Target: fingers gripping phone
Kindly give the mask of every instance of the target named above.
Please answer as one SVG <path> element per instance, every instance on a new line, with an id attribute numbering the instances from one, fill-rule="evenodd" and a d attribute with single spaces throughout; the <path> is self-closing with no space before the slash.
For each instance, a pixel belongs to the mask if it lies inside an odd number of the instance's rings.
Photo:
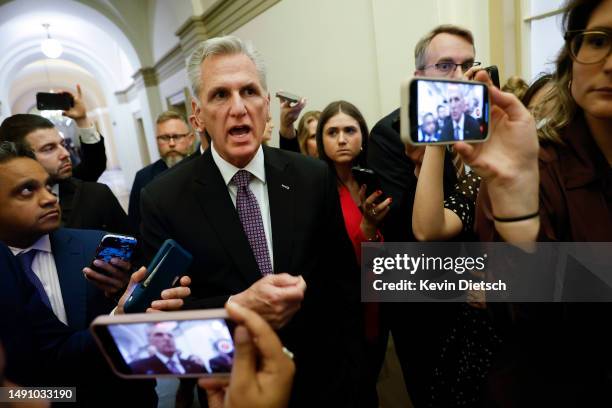
<path id="1" fill-rule="evenodd" d="M 488 89 L 486 85 L 480 82 L 418 77 L 401 84 L 400 135 L 403 142 L 415 145 L 440 144 L 452 144 L 460 141 L 471 142 L 482 142 L 488 138 L 490 109 Z"/>
<path id="2" fill-rule="evenodd" d="M 136 237 L 112 234 L 107 234 L 102 239 L 97 248 L 94 260 L 100 260 L 109 264 L 112 258 L 119 258 L 128 262 L 130 261 L 137 243 Z M 90 268 L 91 268 L 98 272 L 106 274 L 106 272 L 95 266 L 92 261 Z"/>
<path id="3" fill-rule="evenodd" d="M 351 170 L 355 179 L 359 185 L 366 185 L 366 189 L 365 198 L 369 197 L 373 193 L 376 191 L 381 190 L 381 185 L 378 177 L 374 171 L 370 169 L 364 168 L 358 166 L 354 166 Z M 382 201 L 384 197 L 380 197 L 378 201 Z"/>
<path id="4" fill-rule="evenodd" d="M 124 378 L 131 378 L 228 376 L 233 365 L 234 345 L 232 334 L 235 326 L 229 319 L 224 309 L 205 310 L 162 313 L 134 314 L 98 317 L 92 323 L 90 329 L 100 349 L 115 373 Z"/>
<path id="5" fill-rule="evenodd" d="M 302 98 L 298 95 L 283 91 L 279 91 L 276 93 L 276 97 L 280 98 L 281 100 L 288 101 L 292 104 L 294 104 L 299 103 L 299 102 Z"/>
<path id="6" fill-rule="evenodd" d="M 499 89 L 501 88 L 500 84 L 498 67 L 494 65 L 484 68 L 484 69 L 489 75 L 493 84 Z"/>
<path id="7" fill-rule="evenodd" d="M 59 93 L 48 93 L 40 92 L 36 94 L 37 109 L 40 111 L 45 110 L 68 110 L 74 107 L 74 100 L 73 96 L 69 93 L 65 92 Z"/>
<path id="8" fill-rule="evenodd" d="M 192 262 L 192 255 L 183 248 L 174 240 L 168 239 L 163 244 L 147 268 L 147 274 L 142 282 L 136 285 L 128 297 L 124 305 L 124 311 L 127 313 L 141 313 L 146 311 L 153 300 L 161 299 L 161 292 L 166 289 L 174 286 L 180 277 L 186 273 Z"/>

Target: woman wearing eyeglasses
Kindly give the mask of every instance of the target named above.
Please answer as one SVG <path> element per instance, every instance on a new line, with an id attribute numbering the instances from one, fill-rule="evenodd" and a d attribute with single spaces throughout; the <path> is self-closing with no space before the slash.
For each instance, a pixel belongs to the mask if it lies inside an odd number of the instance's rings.
<path id="1" fill-rule="evenodd" d="M 461 144 L 455 146 L 466 162 L 483 177 L 476 216 L 476 229 L 482 241 L 501 239 L 509 242 L 550 241 L 608 242 L 612 240 L 612 0 L 572 0 L 567 3 L 563 19 L 566 44 L 557 58 L 556 71 L 551 81 L 552 90 L 543 103 L 548 104 L 546 122 L 536 134 L 535 121 L 516 99 L 492 89 L 492 137 L 480 146 Z M 508 340 L 505 351 L 491 375 L 489 383 L 494 406 L 612 407 L 612 337 L 609 329 L 612 322 L 611 303 L 568 303 L 564 304 L 513 304 Z M 577 264 L 568 256 L 564 271 L 578 272 L 576 280 L 563 290 L 579 287 L 589 276 L 588 268 Z M 521 273 L 507 264 L 507 273 Z M 528 260 L 535 262 L 539 252 Z M 585 262 L 595 261 L 591 255 Z"/>

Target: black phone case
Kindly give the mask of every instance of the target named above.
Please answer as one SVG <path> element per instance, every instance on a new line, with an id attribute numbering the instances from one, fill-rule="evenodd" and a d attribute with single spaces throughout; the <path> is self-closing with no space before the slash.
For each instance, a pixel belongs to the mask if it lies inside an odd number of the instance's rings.
<path id="1" fill-rule="evenodd" d="M 373 170 L 356 166 L 351 169 L 354 176 L 357 182 L 361 185 L 366 184 L 366 194 L 365 198 L 369 197 L 372 193 L 376 191 L 381 189 L 380 182 L 376 174 Z"/>
<path id="2" fill-rule="evenodd" d="M 147 268 L 147 274 L 142 282 L 136 285 L 124 305 L 124 311 L 127 313 L 143 313 L 150 306 L 151 302 L 161 298 L 161 292 L 166 289 L 172 287 L 177 280 L 186 273 L 192 262 L 193 256 L 183 248 L 174 240 L 168 239 L 163 244 Z"/>
<path id="3" fill-rule="evenodd" d="M 47 93 L 41 92 L 36 94 L 37 109 L 40 111 L 45 110 L 68 110 L 74 107 L 74 100 L 70 94 L 64 93 Z"/>

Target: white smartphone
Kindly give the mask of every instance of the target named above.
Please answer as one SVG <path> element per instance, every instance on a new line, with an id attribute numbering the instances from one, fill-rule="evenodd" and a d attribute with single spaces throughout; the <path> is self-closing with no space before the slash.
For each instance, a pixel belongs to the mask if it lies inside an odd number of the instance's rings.
<path id="1" fill-rule="evenodd" d="M 405 81 L 401 85 L 400 135 L 403 142 L 415 145 L 440 144 L 452 144 L 460 141 L 469 142 L 484 142 L 489 136 L 490 111 L 488 87 L 482 82 L 416 77 Z"/>
<path id="2" fill-rule="evenodd" d="M 187 377 L 228 376 L 232 369 L 234 352 L 233 332 L 235 325 L 229 320 L 225 309 L 211 309 L 207 310 L 131 314 L 111 316 L 100 316 L 92 322 L 90 329 L 99 347 L 115 373 L 119 376 L 126 378 Z"/>

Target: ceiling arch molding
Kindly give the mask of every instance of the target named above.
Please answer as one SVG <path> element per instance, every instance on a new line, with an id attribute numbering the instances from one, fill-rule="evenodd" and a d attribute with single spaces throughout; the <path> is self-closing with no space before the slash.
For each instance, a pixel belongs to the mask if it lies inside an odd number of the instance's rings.
<path id="1" fill-rule="evenodd" d="M 81 67 L 93 75 L 100 83 L 100 87 L 106 100 L 106 104 L 113 105 L 116 100 L 109 85 L 114 83 L 115 79 L 112 73 L 105 69 L 104 63 L 98 59 L 96 55 L 84 49 L 76 49 L 66 45 L 63 58 Z M 20 70 L 24 67 L 32 63 L 40 60 L 41 54 L 37 42 L 31 42 L 28 44 L 23 44 L 20 49 L 15 50 L 13 58 L 9 63 L 4 65 L 0 71 L 0 83 L 7 84 L 2 89 L 1 99 L 10 107 L 12 103 L 9 98 L 12 85 Z"/>
<path id="2" fill-rule="evenodd" d="M 65 1 L 59 0 L 46 0 L 42 2 L 34 0 L 0 0 L 0 27 L 13 21 L 29 15 L 42 16 L 48 15 L 53 25 L 52 17 L 62 16 L 67 19 L 86 23 L 99 30 L 103 31 L 117 43 L 126 55 L 132 66 L 136 69 L 150 61 L 151 57 L 150 47 L 147 43 L 143 43 L 135 27 L 128 24 L 124 16 L 115 9 L 108 6 L 108 1 L 95 0 Z M 81 32 L 63 33 L 61 26 L 52 26 L 53 31 L 60 34 L 54 34 L 54 38 L 64 42 L 72 36 L 78 38 Z M 36 30 L 30 30 L 30 37 L 35 37 L 40 40 L 43 36 Z M 94 48 L 104 44 L 90 44 Z M 137 3 L 131 1 L 125 3 Z"/>

